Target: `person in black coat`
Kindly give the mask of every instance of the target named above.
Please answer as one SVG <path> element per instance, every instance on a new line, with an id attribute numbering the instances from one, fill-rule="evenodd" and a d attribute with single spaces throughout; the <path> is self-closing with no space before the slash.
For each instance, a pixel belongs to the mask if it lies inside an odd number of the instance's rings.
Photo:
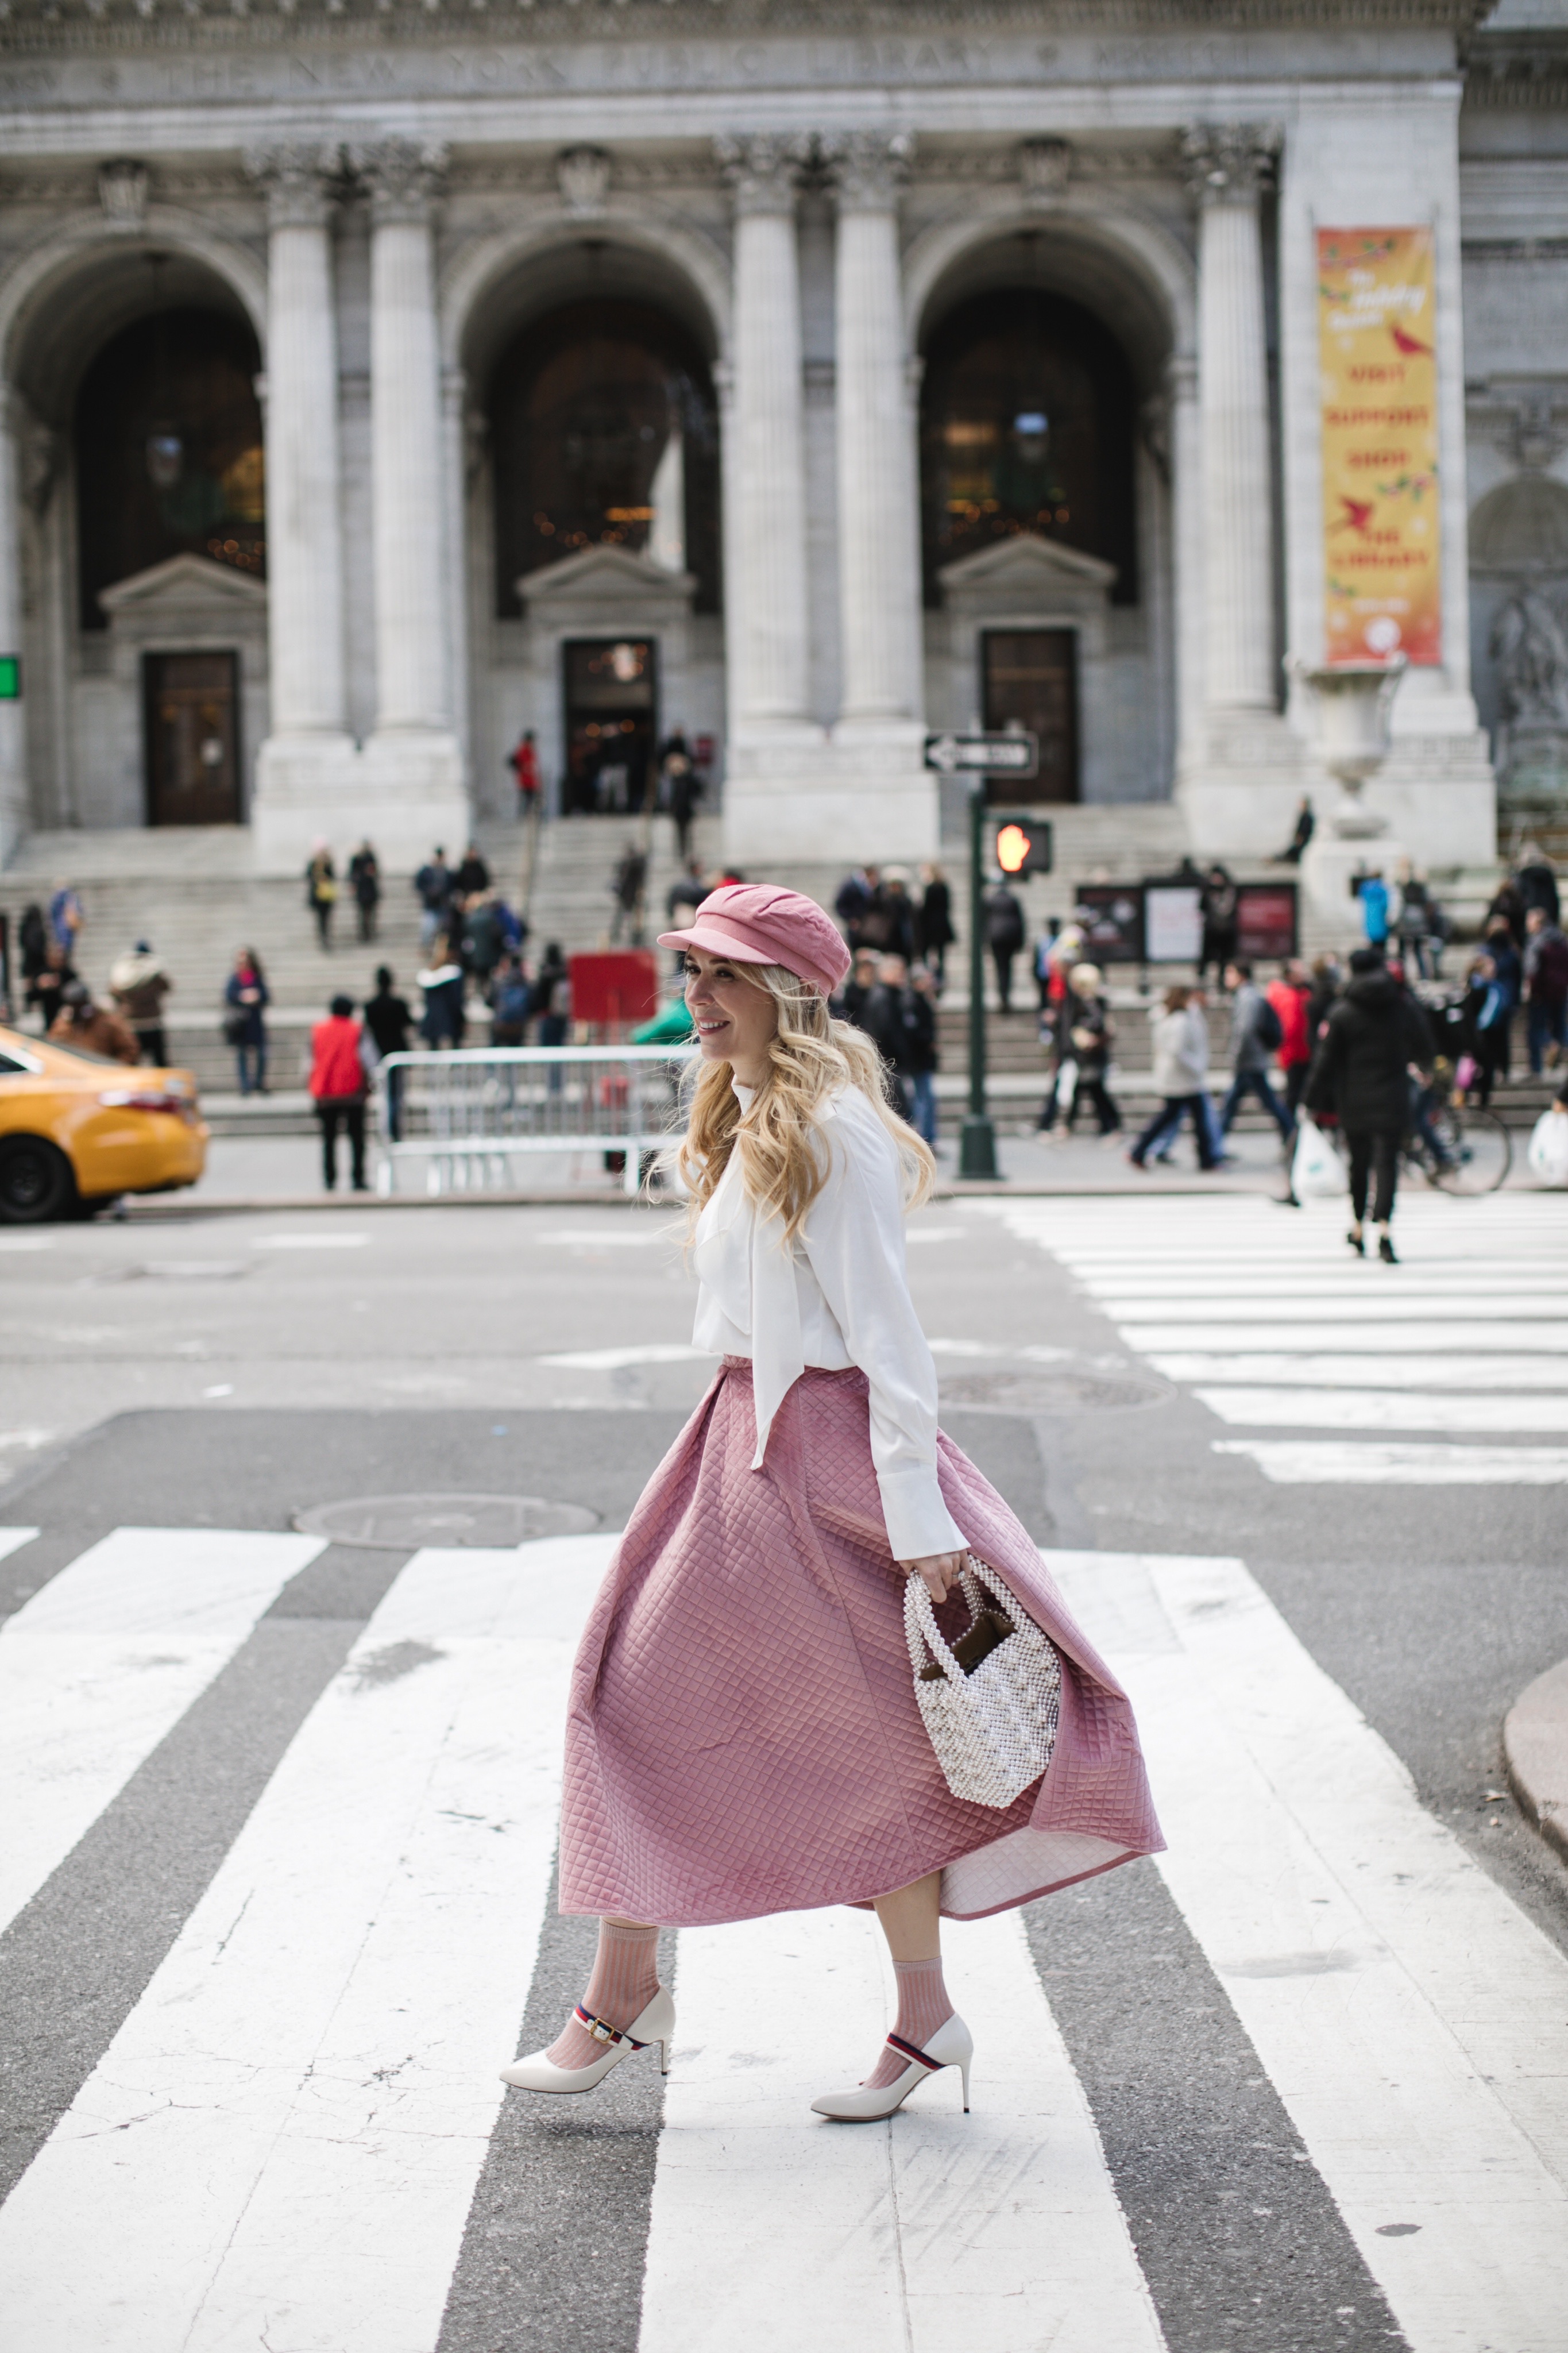
<path id="1" fill-rule="evenodd" d="M 928 863 L 921 870 L 923 891 L 918 919 L 918 952 L 934 973 L 940 987 L 945 981 L 945 953 L 957 938 L 952 920 L 951 890 L 939 866 Z"/>
<path id="2" fill-rule="evenodd" d="M 1397 1263 L 1389 1230 L 1395 1194 L 1399 1146 L 1410 1120 L 1412 1072 L 1429 1074 L 1436 1049 L 1423 1009 L 1373 948 L 1352 953 L 1349 985 L 1330 1015 L 1305 1093 L 1308 1111 L 1338 1117 L 1349 1152 L 1352 1224 L 1346 1240 L 1358 1255 L 1365 1255 L 1364 1231 L 1370 1177 L 1373 1180 L 1372 1216 L 1378 1231 L 1378 1256 L 1387 1263 Z"/>
<path id="3" fill-rule="evenodd" d="M 1005 1014 L 1010 1011 L 1012 969 L 1016 957 L 1025 945 L 1026 927 L 1021 903 L 1004 880 L 998 878 L 985 892 L 983 912 L 986 944 L 993 958 L 1001 1011 Z"/>

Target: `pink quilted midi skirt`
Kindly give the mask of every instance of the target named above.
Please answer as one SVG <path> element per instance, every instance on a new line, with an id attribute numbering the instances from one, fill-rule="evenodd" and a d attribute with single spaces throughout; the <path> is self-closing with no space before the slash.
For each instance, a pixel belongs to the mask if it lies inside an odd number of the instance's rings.
<path id="1" fill-rule="evenodd" d="M 996 1491 L 945 1435 L 939 1440 L 941 1490 L 958 1526 L 1059 1649 L 1064 1681 L 1058 1743 L 1047 1772 L 1004 1812 L 952 1798 L 916 1707 L 903 1622 L 903 1576 L 889 1553 L 870 1451 L 868 1382 L 858 1371 L 806 1370 L 776 1413 L 763 1469 L 752 1470 L 755 1431 L 750 1361 L 730 1358 L 642 1494 L 596 1601 L 575 1662 L 568 1721 L 560 1873 L 561 1910 L 689 1926 L 873 1898 L 941 1869 L 944 1913 L 972 1918 L 1016 1905 L 1162 1847 L 1128 1699 L 1068 1615 L 1034 1544 Z"/>

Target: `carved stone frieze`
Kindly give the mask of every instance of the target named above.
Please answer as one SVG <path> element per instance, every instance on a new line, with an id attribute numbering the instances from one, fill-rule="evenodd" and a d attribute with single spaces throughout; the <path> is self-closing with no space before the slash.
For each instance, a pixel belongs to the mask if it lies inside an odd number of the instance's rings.
<path id="1" fill-rule="evenodd" d="M 1191 126 L 1182 135 L 1181 153 L 1190 193 L 1200 205 L 1252 204 L 1271 178 L 1282 140 L 1277 126 L 1251 123 L 1205 124 Z"/>
<path id="2" fill-rule="evenodd" d="M 556 178 L 562 200 L 570 216 L 578 219 L 602 218 L 606 209 L 614 164 L 609 153 L 594 146 L 578 146 L 561 152 L 556 160 Z"/>
<path id="3" fill-rule="evenodd" d="M 342 152 L 333 143 L 282 143 L 247 150 L 243 158 L 247 175 L 260 186 L 266 199 L 269 227 L 321 227 L 328 221 L 342 179 Z"/>
<path id="4" fill-rule="evenodd" d="M 1073 167 L 1073 151 L 1068 142 L 1059 138 L 1026 139 L 1018 149 L 1018 167 L 1026 202 L 1047 204 L 1058 201 L 1065 191 Z"/>
<path id="5" fill-rule="evenodd" d="M 373 220 L 378 225 L 398 222 L 426 223 L 442 189 L 449 151 L 445 142 L 395 137 L 377 142 L 353 144 L 346 150 L 349 164 L 369 195 Z"/>
<path id="6" fill-rule="evenodd" d="M 101 164 L 97 176 L 99 200 L 105 216 L 111 227 L 123 231 L 138 231 L 144 223 L 152 177 L 145 164 L 131 159 L 117 159 Z"/>
<path id="7" fill-rule="evenodd" d="M 794 209 L 803 170 L 812 160 L 813 145 L 808 134 L 763 132 L 743 135 L 721 134 L 714 139 L 713 149 L 721 173 L 732 191 L 737 214 L 791 214 Z"/>
<path id="8" fill-rule="evenodd" d="M 900 187 L 908 177 L 916 145 L 912 132 L 887 133 L 869 130 L 829 134 L 819 142 L 819 152 L 840 211 L 879 212 L 896 208 Z"/>

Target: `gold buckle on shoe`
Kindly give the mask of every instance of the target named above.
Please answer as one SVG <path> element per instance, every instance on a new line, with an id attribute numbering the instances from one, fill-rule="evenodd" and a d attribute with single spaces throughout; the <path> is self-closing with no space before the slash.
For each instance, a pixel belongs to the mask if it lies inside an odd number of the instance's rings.
<path id="1" fill-rule="evenodd" d="M 623 2039 L 622 2033 L 579 2004 L 575 2008 L 575 2017 L 593 2040 L 602 2043 L 611 2044 L 617 2043 Z"/>

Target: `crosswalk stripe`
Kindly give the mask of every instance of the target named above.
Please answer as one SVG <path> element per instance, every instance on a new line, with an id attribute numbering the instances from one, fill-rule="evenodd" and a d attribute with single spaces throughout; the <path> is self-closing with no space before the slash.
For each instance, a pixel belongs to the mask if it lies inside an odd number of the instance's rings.
<path id="1" fill-rule="evenodd" d="M 1301 1645 L 1239 1561 L 1047 1552 L 1073 1608 L 1130 1686 L 1170 1848 L 1159 1865 L 1415 2353 L 1558 2353 L 1568 2299 L 1568 1961 L 1419 1803 L 1406 1770 Z"/>
<path id="2" fill-rule="evenodd" d="M 1294 1388 L 1199 1387 L 1194 1393 L 1220 1419 L 1236 1426 L 1380 1430 L 1392 1430 L 1441 1431 L 1456 1435 L 1516 1432 L 1568 1435 L 1568 1366 L 1562 1370 L 1563 1388 L 1553 1395 L 1525 1397 L 1496 1393 L 1423 1395 L 1403 1390 Z"/>
<path id="3" fill-rule="evenodd" d="M 1486 1356 L 1470 1352 L 1454 1358 L 1422 1355 L 1363 1356 L 1252 1350 L 1213 1354 L 1184 1350 L 1152 1354 L 1148 1361 L 1168 1379 L 1182 1383 L 1261 1383 L 1333 1387 L 1351 1385 L 1426 1390 L 1463 1388 L 1523 1392 L 1568 1389 L 1568 1366 L 1561 1354 Z"/>
<path id="4" fill-rule="evenodd" d="M 1275 1349 L 1320 1349 L 1329 1340 L 1337 1348 L 1384 1353 L 1408 1350 L 1415 1338 L 1431 1349 L 1512 1351 L 1524 1346 L 1560 1354 L 1568 1349 L 1568 1323 L 1534 1322 L 1524 1327 L 1506 1320 L 1465 1322 L 1324 1321 L 1271 1322 L 1226 1321 L 1217 1316 L 1206 1321 L 1118 1322 L 1117 1328 L 1129 1345 L 1142 1353 L 1165 1353 L 1187 1347 L 1214 1351 L 1257 1346 L 1263 1338 Z"/>
<path id="5" fill-rule="evenodd" d="M 335 2353 L 430 2353 L 501 2091 L 495 2070 L 510 2052 L 545 1903 L 554 1839 L 565 1684 L 573 1646 L 614 1537 L 550 1539 L 509 1552 L 423 1552 L 405 1567 L 308 1720 L 144 1995 L 0 2216 L 0 2300 L 17 2344 L 120 2353 L 217 2353 L 262 2343 Z"/>
<path id="6" fill-rule="evenodd" d="M 678 1994 L 698 2047 L 679 2057 L 668 2090 L 656 2178 L 639 2353 L 731 2353 L 734 2347 L 842 2353 L 960 2353 L 973 2346 L 1005 2353 L 1048 2346 L 1057 2353 L 1162 2353 L 1163 2341 L 1086 2102 L 1029 1958 L 1016 1913 L 954 1931 L 955 1982 L 980 2043 L 972 2115 L 963 2115 L 955 2069 L 921 2086 L 893 2123 L 846 2128 L 810 2115 L 813 2096 L 863 2079 L 894 2012 L 877 1926 L 866 1915 L 831 1909 L 681 1934 Z"/>
<path id="7" fill-rule="evenodd" d="M 1364 1288 L 1353 1303 L 1333 1291 L 1323 1295 L 1314 1288 L 1276 1297 L 1253 1292 L 1189 1303 L 1149 1297 L 1104 1298 L 1105 1309 L 1122 1328 L 1132 1329 L 1178 1314 L 1188 1306 L 1216 1323 L 1268 1324 L 1281 1322 L 1333 1324 L 1361 1316 L 1375 1316 L 1379 1328 L 1430 1323 L 1436 1314 L 1469 1332 L 1495 1328 L 1542 1345 L 1562 1345 L 1568 1330 L 1562 1303 L 1532 1300 L 1510 1303 L 1506 1320 L 1500 1318 L 1495 1296 L 1432 1298 L 1406 1293 L 1369 1299 Z"/>
<path id="8" fill-rule="evenodd" d="M 38 1529 L 31 1527 L 0 1527 L 0 1561 L 5 1559 L 26 1544 L 35 1540 L 39 1533 Z"/>
<path id="9" fill-rule="evenodd" d="M 1276 1484 L 1318 1483 L 1436 1485 L 1506 1484 L 1553 1485 L 1568 1482 L 1568 1448 L 1403 1443 L 1382 1440 L 1324 1442 L 1243 1439 L 1214 1441 L 1214 1452 L 1247 1457 Z"/>
<path id="10" fill-rule="evenodd" d="M 0 1928 L 16 1917 L 140 1765 L 236 1652 L 283 1586 L 324 1548 L 321 1538 L 264 1532 L 126 1527 L 89 1547 L 0 1625 Z M 7 1529 L 0 1534 L 24 1543 L 34 1531 Z"/>

